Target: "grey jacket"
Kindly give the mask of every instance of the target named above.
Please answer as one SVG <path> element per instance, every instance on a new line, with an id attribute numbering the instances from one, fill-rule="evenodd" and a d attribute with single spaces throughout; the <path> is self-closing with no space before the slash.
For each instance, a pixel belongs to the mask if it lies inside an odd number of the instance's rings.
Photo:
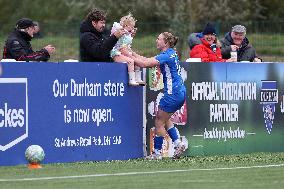
<path id="1" fill-rule="evenodd" d="M 256 54 L 256 52 L 254 48 L 249 44 L 249 40 L 245 37 L 242 43 L 241 47 L 237 52 L 238 58 L 238 62 L 241 61 L 248 61 L 253 62 L 254 60 L 254 58 L 258 58 Z M 228 59 L 231 58 L 230 51 L 231 53 L 231 45 L 234 45 L 233 40 L 231 37 L 231 33 L 230 32 L 226 34 L 224 38 L 220 40 L 221 44 L 221 50 L 222 56 L 224 59 Z"/>
<path id="2" fill-rule="evenodd" d="M 202 39 L 203 35 L 202 33 L 191 33 L 188 37 L 188 45 L 191 50 L 194 46 L 202 43 L 200 39 L 201 37 Z"/>

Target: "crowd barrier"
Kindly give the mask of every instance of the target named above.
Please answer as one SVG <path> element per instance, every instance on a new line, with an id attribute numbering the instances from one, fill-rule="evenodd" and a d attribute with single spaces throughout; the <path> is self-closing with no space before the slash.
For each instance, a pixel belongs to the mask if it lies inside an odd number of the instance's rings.
<path id="1" fill-rule="evenodd" d="M 11 165 L 26 164 L 25 151 L 27 147 L 34 144 L 39 145 L 44 149 L 46 155 L 43 163 L 48 163 L 84 161 L 121 160 L 143 157 L 143 87 L 128 87 L 127 64 L 97 63 L 61 63 L 39 62 L 23 63 L 1 62 L 2 72 L 0 79 L 0 165 Z"/>
<path id="2" fill-rule="evenodd" d="M 163 92 L 162 76 L 158 67 L 149 69 L 147 73 L 146 99 L 143 95 L 143 87 L 128 87 L 127 66 L 123 64 L 99 63 L 76 63 L 71 61 L 67 63 L 0 63 L 3 72 L 0 78 L 0 165 L 14 165 L 27 163 L 24 156 L 25 149 L 30 145 L 35 144 L 42 146 L 46 154 L 43 163 L 111 160 L 121 160 L 144 157 L 145 153 L 145 140 L 147 140 L 148 152 L 153 149 L 154 121 L 158 105 Z M 179 129 L 182 139 L 189 147 L 185 154 L 189 156 L 284 151 L 284 76 L 284 63 L 204 63 L 184 62 L 182 66 L 182 74 L 187 90 L 187 97 L 183 107 L 173 115 L 171 119 Z M 167 135 L 163 145 L 163 156 L 173 156 L 173 145 Z M 147 121 L 147 128 L 143 131 L 145 114 Z M 142 106 L 145 100 L 146 108 Z"/>
<path id="3" fill-rule="evenodd" d="M 187 62 L 182 64 L 182 74 L 187 90 L 187 97 L 183 107 L 173 115 L 171 119 L 175 124 L 179 130 L 183 140 L 189 147 L 185 154 L 190 156 L 205 155 L 236 154 L 240 153 L 263 152 L 275 152 L 284 151 L 284 63 L 201 63 Z M 160 99 L 163 93 L 162 77 L 159 68 L 153 68 L 148 71 L 149 84 L 146 89 L 147 121 L 147 143 L 149 147 L 149 153 L 153 148 L 154 126 L 154 121 Z M 173 156 L 173 146 L 171 141 L 168 136 L 164 139 L 163 150 L 163 156 Z"/>

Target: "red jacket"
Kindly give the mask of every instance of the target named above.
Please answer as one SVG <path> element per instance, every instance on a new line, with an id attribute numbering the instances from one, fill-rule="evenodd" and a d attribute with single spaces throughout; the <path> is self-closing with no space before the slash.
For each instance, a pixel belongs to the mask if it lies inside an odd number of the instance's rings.
<path id="1" fill-rule="evenodd" d="M 195 46 L 194 47 L 190 52 L 190 58 L 201 58 L 201 61 L 204 62 L 225 62 L 225 59 L 222 59 L 221 50 L 218 46 L 215 53 L 214 53 L 210 46 L 210 45 L 207 41 L 202 38 L 201 39 L 202 44 L 199 44 Z"/>

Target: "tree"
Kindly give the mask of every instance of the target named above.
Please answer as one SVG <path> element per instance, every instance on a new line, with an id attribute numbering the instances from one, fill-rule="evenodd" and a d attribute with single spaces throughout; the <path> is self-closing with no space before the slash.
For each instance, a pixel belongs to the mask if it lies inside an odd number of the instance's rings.
<path id="1" fill-rule="evenodd" d="M 181 56 L 181 52 L 185 43 L 184 35 L 185 37 L 189 32 L 190 20 L 191 16 L 191 0 L 155 0 L 151 2 L 153 2 L 155 7 L 157 11 L 155 13 L 161 20 L 169 23 L 169 31 L 174 33 L 175 35 L 179 36 L 179 39 L 177 49 L 179 53 L 180 57 Z"/>
<path id="2" fill-rule="evenodd" d="M 261 14 L 265 17 L 261 20 L 278 20 L 276 21 L 283 20 L 284 18 L 284 14 L 283 10 L 284 6 L 284 1 L 282 0 L 262 0 L 260 5 L 264 7 L 260 13 Z"/>
<path id="3" fill-rule="evenodd" d="M 139 23 L 162 23 L 168 23 L 170 31 L 175 31 L 176 35 L 183 36 L 190 31 L 195 31 L 209 21 L 236 22 L 240 22 L 271 19 L 276 20 L 280 18 L 284 18 L 284 13 L 282 10 L 284 6 L 284 1 L 278 0 L 240 0 L 236 1 L 224 0 L 173 0 L 119 0 L 115 1 L 111 0 L 60 0 L 62 1 L 54 0 L 43 1 L 25 0 L 20 1 L 16 0 L 0 0 L 0 22 L 2 30 L 6 31 L 14 25 L 17 19 L 24 17 L 29 17 L 40 22 L 67 24 L 79 23 L 94 6 L 108 11 L 108 24 L 114 21 L 118 21 L 120 17 L 130 12 L 136 17 Z"/>

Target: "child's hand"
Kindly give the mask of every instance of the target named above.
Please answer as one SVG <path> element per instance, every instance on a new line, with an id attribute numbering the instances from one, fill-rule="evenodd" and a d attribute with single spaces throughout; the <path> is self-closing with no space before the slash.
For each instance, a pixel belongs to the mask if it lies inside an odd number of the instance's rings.
<path id="1" fill-rule="evenodd" d="M 126 32 L 125 30 L 121 28 L 121 29 L 116 30 L 114 33 L 114 35 L 117 37 L 115 38 L 119 38 L 123 35 L 127 33 Z"/>
<path id="2" fill-rule="evenodd" d="M 131 32 L 131 37 L 134 37 L 136 35 L 137 29 L 138 28 L 134 28 Z"/>

